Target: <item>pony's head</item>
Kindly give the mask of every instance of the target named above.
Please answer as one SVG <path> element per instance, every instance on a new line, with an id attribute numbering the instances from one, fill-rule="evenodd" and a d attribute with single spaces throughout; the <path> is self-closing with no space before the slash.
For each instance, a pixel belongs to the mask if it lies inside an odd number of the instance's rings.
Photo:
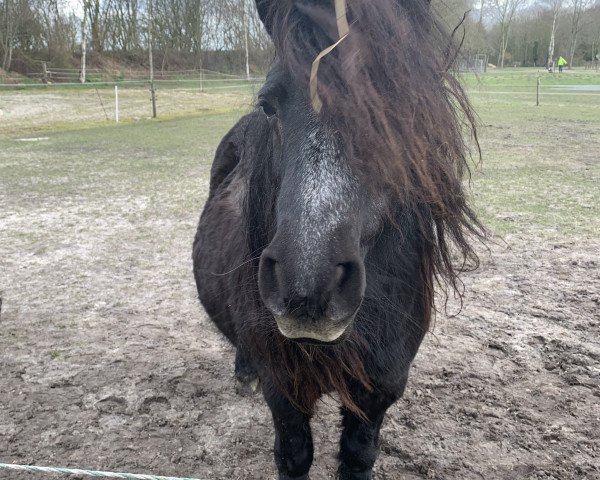
<path id="1" fill-rule="evenodd" d="M 340 342 L 348 335 L 366 289 L 365 259 L 386 223 L 396 224 L 409 215 L 422 242 L 426 304 L 432 304 L 432 278 L 440 274 L 454 287 L 457 273 L 449 256 L 452 244 L 465 261 L 476 258 L 468 242 L 468 233 L 479 233 L 479 223 L 465 201 L 462 183 L 467 151 L 462 135 L 465 124 L 474 135 L 473 114 L 459 85 L 448 72 L 458 51 L 452 39 L 436 21 L 427 0 L 347 0 L 348 37 L 322 59 L 317 79 L 311 79 L 311 66 L 318 54 L 340 40 L 333 0 L 256 0 L 258 12 L 275 44 L 276 58 L 258 97 L 258 106 L 269 120 L 269 180 L 272 184 L 272 221 L 259 264 L 259 286 L 261 298 L 275 318 L 280 332 L 287 338 L 325 344 Z M 316 81 L 322 106 L 316 112 L 309 84 Z"/>

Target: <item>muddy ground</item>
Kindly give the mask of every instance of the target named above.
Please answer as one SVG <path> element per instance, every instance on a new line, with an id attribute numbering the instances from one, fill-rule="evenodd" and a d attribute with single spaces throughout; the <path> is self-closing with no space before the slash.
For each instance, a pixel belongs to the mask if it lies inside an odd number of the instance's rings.
<path id="1" fill-rule="evenodd" d="M 33 257 L 12 259 L 21 266 L 10 271 L 11 284 L 28 284 L 6 297 L 2 319 L 1 351 L 0 450 L 3 462 L 62 465 L 186 476 L 201 478 L 275 479 L 271 458 L 272 429 L 268 411 L 260 398 L 248 399 L 236 395 L 232 378 L 233 351 L 202 315 L 195 300 L 187 252 L 192 225 L 171 250 L 155 261 L 153 271 L 133 271 L 123 265 L 122 277 L 100 278 L 101 269 L 114 270 L 114 255 L 99 255 L 96 274 L 88 276 L 65 257 L 49 262 Z M 600 479 L 600 378 L 598 244 L 554 244 L 525 249 L 522 239 L 511 239 L 509 248 L 494 248 L 479 272 L 465 278 L 469 293 L 461 317 L 449 320 L 441 316 L 415 362 L 407 394 L 391 411 L 382 433 L 382 452 L 376 469 L 379 479 L 461 478 Z M 313 478 L 331 478 L 335 468 L 338 417 L 334 400 L 325 401 L 313 423 L 317 449 Z M 134 252 L 118 252 L 122 259 L 133 258 Z M 28 478 L 0 472 L 0 478 Z M 68 252 L 74 246 L 62 245 L 55 248 Z M 38 322 L 26 322 L 35 311 Z M 96 291 L 107 294 L 92 299 Z M 80 295 L 90 299 L 74 301 Z"/>
<path id="2" fill-rule="evenodd" d="M 6 182 L 0 192 L 0 288 L 3 301 L 0 323 L 0 462 L 60 466 L 215 479 L 274 479 L 272 450 L 273 432 L 269 413 L 260 397 L 242 398 L 235 394 L 233 378 L 233 351 L 204 316 L 195 297 L 190 258 L 191 242 L 207 186 L 208 160 L 201 164 L 194 153 L 166 156 L 173 146 L 132 149 L 125 159 L 117 155 L 125 141 L 135 142 L 135 125 L 121 139 L 102 144 L 102 130 L 67 135 L 51 134 L 47 146 L 5 141 L 0 157 Z M 600 479 L 600 241 L 596 235 L 557 241 L 543 236 L 533 224 L 530 229 L 506 235 L 481 253 L 481 269 L 464 277 L 467 292 L 462 313 L 456 318 L 440 313 L 416 360 L 405 398 L 392 408 L 382 431 L 381 455 L 376 467 L 377 479 Z M 339 419 L 335 399 L 324 399 L 313 422 L 316 450 L 312 479 L 332 478 L 336 465 Z M 144 142 L 177 134 L 184 124 L 160 124 L 161 135 L 143 133 Z M 0 472 L 1 479 L 60 478 Z M 204 119 L 207 128 L 219 136 L 226 126 Z"/>

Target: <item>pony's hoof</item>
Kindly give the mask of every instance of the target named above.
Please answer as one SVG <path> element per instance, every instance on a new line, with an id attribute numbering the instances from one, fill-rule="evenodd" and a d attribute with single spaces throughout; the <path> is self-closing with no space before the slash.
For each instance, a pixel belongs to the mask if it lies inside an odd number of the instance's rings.
<path id="1" fill-rule="evenodd" d="M 279 480 L 310 480 L 310 478 L 308 474 L 303 475 L 298 477 L 291 477 L 287 475 L 279 473 Z"/>
<path id="2" fill-rule="evenodd" d="M 340 465 L 337 472 L 337 480 L 372 480 L 372 470 L 365 471 L 361 472 L 354 472 L 350 469 Z"/>
<path id="3" fill-rule="evenodd" d="M 259 391 L 260 385 L 260 380 L 256 377 L 249 377 L 245 378 L 236 378 L 236 393 L 241 396 L 246 397 L 255 395 Z"/>

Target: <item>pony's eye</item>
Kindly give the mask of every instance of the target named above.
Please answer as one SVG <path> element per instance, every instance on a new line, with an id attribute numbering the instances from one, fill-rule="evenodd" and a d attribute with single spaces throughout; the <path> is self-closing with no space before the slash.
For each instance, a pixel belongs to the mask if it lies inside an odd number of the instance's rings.
<path id="1" fill-rule="evenodd" d="M 263 99 L 259 102 L 259 106 L 263 111 L 268 118 L 271 118 L 277 115 L 277 111 L 274 106 L 270 104 L 270 103 Z"/>

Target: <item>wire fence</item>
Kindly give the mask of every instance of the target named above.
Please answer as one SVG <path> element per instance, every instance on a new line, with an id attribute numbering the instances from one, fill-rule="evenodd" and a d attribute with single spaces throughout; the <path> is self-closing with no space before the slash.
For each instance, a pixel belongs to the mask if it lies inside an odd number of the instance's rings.
<path id="1" fill-rule="evenodd" d="M 480 73 L 478 74 L 485 73 L 487 70 L 489 60 L 488 55 L 484 54 L 475 54 L 462 59 L 459 63 L 458 66 L 459 71 L 463 72 Z"/>
<path id="2" fill-rule="evenodd" d="M 151 98 L 151 85 L 147 71 L 130 72 L 123 78 L 116 79 L 102 71 L 97 77 L 87 76 L 98 81 L 80 84 L 75 70 L 62 69 L 51 74 L 61 74 L 64 81 L 43 83 L 39 81 L 15 84 L 0 84 L 0 129 L 16 130 L 20 127 L 29 127 L 34 129 L 45 125 L 69 123 L 119 121 L 133 121 L 151 117 L 153 113 Z M 162 118 L 210 111 L 249 110 L 259 89 L 264 82 L 264 77 L 252 77 L 238 76 L 207 70 L 179 70 L 156 76 L 153 83 L 158 117 Z"/>
<path id="3" fill-rule="evenodd" d="M 201 480 L 199 479 L 191 478 L 173 477 L 159 476 L 147 474 L 141 474 L 125 473 L 102 471 L 54 467 L 47 467 L 26 465 L 8 464 L 0 463 L 0 470 L 7 470 L 15 472 L 40 473 L 49 474 L 55 474 L 71 476 L 86 476 L 100 478 L 112 478 L 130 480 Z"/>
<path id="4" fill-rule="evenodd" d="M 146 69 L 135 69 L 131 68 L 109 69 L 87 68 L 84 75 L 80 69 L 72 68 L 56 67 L 44 62 L 39 62 L 41 66 L 39 71 L 29 73 L 27 77 L 19 76 L 15 77 L 7 76 L 3 79 L 0 78 L 0 82 L 6 85 L 23 84 L 50 84 L 54 83 L 69 84 L 88 84 L 130 82 L 142 82 L 150 80 L 150 71 Z M 228 79 L 233 81 L 252 80 L 244 76 L 225 73 L 203 68 L 183 69 L 171 70 L 159 69 L 154 71 L 154 80 L 159 81 L 186 81 L 190 80 L 207 81 L 223 81 Z"/>
<path id="5" fill-rule="evenodd" d="M 39 81 L 19 84 L 0 84 L 0 131 L 18 131 L 23 128 L 32 130 L 57 124 L 75 124 L 107 122 L 129 122 L 152 117 L 151 91 L 148 71 L 132 70 L 118 80 L 109 73 L 92 70 L 90 75 L 98 73 L 97 81 L 81 84 L 77 82 L 43 83 Z M 473 99 L 497 104 L 516 101 L 533 105 L 575 105 L 584 103 L 588 108 L 600 108 L 600 73 L 579 70 L 575 75 L 563 74 L 549 74 L 531 69 L 527 71 L 508 69 L 502 71 L 489 70 L 482 74 L 464 73 L 463 83 Z M 214 71 L 197 69 L 170 71 L 158 76 L 154 84 L 158 117 L 162 118 L 216 111 L 230 111 L 241 112 L 250 110 L 261 86 L 264 82 L 264 77 L 249 78 Z M 75 79 L 75 69 L 56 70 L 66 78 Z"/>

